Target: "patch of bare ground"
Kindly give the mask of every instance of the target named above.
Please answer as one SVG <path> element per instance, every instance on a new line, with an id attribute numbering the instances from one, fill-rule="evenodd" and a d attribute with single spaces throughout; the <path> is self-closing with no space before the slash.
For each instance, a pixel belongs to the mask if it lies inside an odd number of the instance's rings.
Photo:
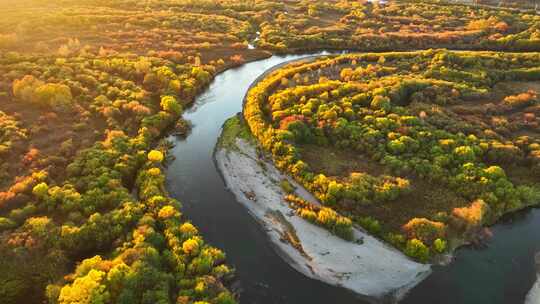
<path id="1" fill-rule="evenodd" d="M 412 218 L 419 217 L 433 218 L 440 212 L 450 213 L 454 208 L 468 205 L 467 201 L 448 188 L 415 176 L 402 176 L 411 182 L 411 191 L 402 195 L 395 201 L 387 201 L 380 203 L 364 204 L 352 203 L 344 208 L 354 214 L 374 217 L 385 224 L 386 229 L 397 231 Z M 361 172 L 376 176 L 387 174 L 385 167 L 370 159 L 366 156 L 352 151 L 342 150 L 328 146 L 304 145 L 301 148 L 302 159 L 312 168 L 313 172 L 324 172 L 328 176 L 344 178 L 355 172 Z"/>
<path id="2" fill-rule="evenodd" d="M 311 144 L 300 146 L 300 151 L 302 158 L 310 167 L 315 172 L 323 172 L 328 176 L 348 176 L 353 172 L 364 172 L 376 176 L 380 175 L 385 173 L 385 168 L 362 154 L 356 153 L 354 151 L 337 149 L 327 146 L 323 146 Z"/>
<path id="3" fill-rule="evenodd" d="M 537 95 L 540 91 L 540 82 L 536 81 L 534 82 L 501 82 L 494 86 L 490 95 L 486 97 L 471 100 L 447 107 L 448 111 L 457 114 L 454 118 L 478 127 L 479 130 L 489 130 L 496 137 L 508 140 L 513 140 L 523 136 L 528 136 L 534 138 L 540 137 L 540 128 L 538 128 L 540 112 L 540 106 L 537 101 L 529 105 L 519 106 L 510 106 L 504 102 L 505 98 L 522 94 L 532 94 Z"/>

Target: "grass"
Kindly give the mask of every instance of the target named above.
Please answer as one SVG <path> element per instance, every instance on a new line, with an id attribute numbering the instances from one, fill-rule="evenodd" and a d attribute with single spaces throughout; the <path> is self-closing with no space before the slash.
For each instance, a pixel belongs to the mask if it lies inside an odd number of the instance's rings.
<path id="1" fill-rule="evenodd" d="M 239 138 L 250 142 L 254 142 L 253 138 L 250 131 L 247 126 L 243 121 L 243 119 L 239 113 L 225 121 L 223 128 L 222 133 L 218 141 L 218 147 L 222 149 L 236 149 L 236 139 Z"/>
<path id="2" fill-rule="evenodd" d="M 290 194 L 294 192 L 295 191 L 295 187 L 286 179 L 284 179 L 280 182 L 280 186 L 285 193 Z"/>
<path id="3" fill-rule="evenodd" d="M 311 144 L 305 144 L 300 147 L 301 154 L 304 161 L 316 172 L 324 172 L 325 175 L 332 176 L 347 176 L 353 172 L 365 172 L 374 176 L 378 176 L 385 173 L 385 168 L 377 163 L 375 163 L 364 156 L 355 152 L 343 149 L 339 149 L 327 146 L 323 146 Z"/>

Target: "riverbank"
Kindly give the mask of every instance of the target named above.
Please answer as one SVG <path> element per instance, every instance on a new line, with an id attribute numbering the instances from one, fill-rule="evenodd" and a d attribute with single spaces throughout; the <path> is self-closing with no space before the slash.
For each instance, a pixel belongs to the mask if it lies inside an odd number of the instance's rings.
<path id="1" fill-rule="evenodd" d="M 538 252 L 535 256 L 535 261 L 537 273 L 537 281 L 536 281 L 527 295 L 525 302 L 525 304 L 540 304 L 540 252 Z"/>
<path id="2" fill-rule="evenodd" d="M 540 277 L 535 283 L 528 294 L 526 299 L 525 304 L 540 304 Z"/>
<path id="3" fill-rule="evenodd" d="M 392 301 L 402 298 L 407 291 L 429 275 L 431 266 L 417 263 L 405 257 L 402 253 L 387 245 L 358 228 L 354 228 L 354 239 L 363 240 L 361 244 L 344 240 L 331 234 L 326 230 L 312 224 L 297 216 L 284 200 L 285 194 L 279 184 L 285 177 L 267 160 L 257 150 L 245 127 L 239 125 L 239 118 L 235 117 L 227 122 L 215 152 L 215 160 L 227 185 L 238 201 L 246 207 L 265 229 L 276 250 L 295 269 L 309 277 L 320 280 L 329 284 L 344 287 L 367 297 Z M 308 200 L 315 200 L 300 186 L 295 183 L 297 195 Z"/>

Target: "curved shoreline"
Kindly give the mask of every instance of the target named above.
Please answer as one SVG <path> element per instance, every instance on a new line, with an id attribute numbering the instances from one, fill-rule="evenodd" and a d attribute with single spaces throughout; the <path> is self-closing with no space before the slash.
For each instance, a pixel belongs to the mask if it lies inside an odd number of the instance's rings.
<path id="1" fill-rule="evenodd" d="M 454 48 L 437 48 L 433 49 L 422 49 L 402 51 L 401 50 L 393 51 L 359 51 L 357 52 L 353 49 L 347 49 L 343 50 L 339 53 L 329 52 L 328 48 L 319 54 L 311 55 L 298 59 L 294 59 L 286 61 L 271 67 L 258 76 L 249 86 L 242 100 L 242 109 L 241 113 L 244 120 L 244 111 L 250 90 L 257 86 L 257 84 L 274 72 L 287 65 L 305 64 L 314 62 L 319 59 L 325 57 L 335 57 L 343 55 L 359 53 L 366 54 L 399 53 L 412 53 L 426 51 L 431 51 L 436 52 L 442 50 L 459 53 L 470 51 Z M 471 244 L 471 240 L 467 239 L 454 239 L 455 244 L 449 248 L 449 252 L 436 261 L 431 261 L 435 264 L 440 265 L 447 265 L 451 260 L 455 251 L 460 248 Z M 540 208 L 540 202 L 536 203 L 530 203 L 508 211 L 501 216 L 484 223 L 482 226 L 488 228 L 497 224 L 503 217 L 511 215 L 523 210 L 527 210 L 531 208 Z M 473 50 L 474 52 L 483 53 L 492 53 L 498 51 L 486 50 Z M 520 52 L 510 51 L 505 53 L 509 54 L 530 53 L 528 52 Z"/>
<path id="2" fill-rule="evenodd" d="M 250 80 L 248 81 L 241 80 L 238 87 L 239 92 L 229 96 L 230 90 L 230 84 L 224 84 L 220 85 L 212 84 L 210 92 L 217 91 L 214 93 L 207 92 L 197 97 L 198 101 L 196 101 L 187 113 L 192 113 L 189 115 L 195 115 L 194 121 L 199 122 L 195 124 L 195 130 L 203 128 L 201 129 L 205 130 L 201 132 L 211 132 L 206 129 L 209 129 L 208 125 L 211 125 L 210 129 L 212 133 L 211 147 L 196 147 L 203 144 L 201 144 L 197 141 L 192 142 L 188 144 L 179 144 L 178 152 L 182 149 L 183 151 L 182 153 L 177 153 L 179 155 L 179 159 L 186 159 L 185 155 L 186 151 L 189 155 L 190 152 L 184 150 L 187 146 L 188 151 L 189 150 L 197 149 L 198 153 L 203 152 L 209 151 L 211 155 L 213 150 L 215 152 L 218 148 L 213 144 L 216 143 L 212 140 L 219 137 L 219 128 L 222 124 L 222 123 L 226 118 L 231 117 L 235 113 L 241 110 L 240 102 L 245 89 L 249 84 L 253 85 L 252 82 L 258 82 L 252 80 L 258 77 L 256 76 L 262 77 L 260 73 L 268 74 L 269 70 L 273 70 L 277 67 L 275 65 L 271 65 L 265 64 L 261 65 L 254 63 L 253 66 L 258 68 L 252 69 L 255 70 L 261 69 L 255 74 L 254 74 L 246 78 Z M 243 280 L 245 284 L 246 281 L 253 282 L 253 278 L 260 280 L 262 282 L 266 282 L 267 277 L 269 279 L 268 283 L 278 289 L 281 288 L 288 288 L 289 284 L 282 285 L 279 281 L 281 279 L 274 277 L 280 275 L 276 273 L 272 273 L 272 278 L 268 277 L 267 274 L 263 275 L 263 277 L 255 275 L 256 276 L 251 276 L 251 271 L 247 271 L 246 268 L 250 269 L 257 268 L 257 265 L 253 264 L 250 257 L 248 261 L 239 263 L 238 261 L 232 263 L 239 265 L 244 263 L 244 269 Z M 332 299 L 340 298 L 339 295 L 348 293 L 343 288 L 343 293 L 337 291 L 335 294 L 324 289 L 324 291 L 317 291 L 313 290 L 308 298 L 315 303 L 325 303 L 329 301 L 334 301 Z M 252 227 L 257 230 L 259 235 L 258 238 L 265 239 L 260 241 L 266 243 L 268 247 L 264 249 L 266 250 L 274 248 L 272 255 L 279 256 L 278 260 L 285 261 L 285 257 L 282 252 L 280 252 L 278 247 L 272 242 L 266 242 L 266 237 L 271 237 L 266 233 L 261 235 L 262 231 L 260 228 L 265 228 L 255 221 L 253 221 L 253 217 L 247 216 L 250 218 L 247 222 L 251 222 L 259 227 Z M 435 290 L 440 286 L 435 283 L 435 285 L 431 283 L 431 279 L 426 279 L 428 280 L 423 281 L 422 286 L 416 288 L 424 291 L 418 291 L 416 290 L 410 293 L 414 299 L 419 300 L 418 296 L 413 296 L 416 294 L 420 294 L 420 297 L 431 296 L 436 296 L 440 293 L 433 290 L 435 286 Z M 267 298 L 268 295 L 266 291 L 261 291 L 257 288 L 258 291 L 251 290 L 246 292 L 247 297 L 251 300 L 256 300 L 261 303 L 275 303 L 274 300 Z M 216 123 L 208 123 L 208 115 L 212 115 L 211 113 L 218 111 L 219 113 L 223 113 L 224 107 L 219 105 L 215 103 L 218 95 L 223 96 L 221 104 L 225 101 L 232 103 L 231 107 L 227 106 L 227 107 L 226 114 L 219 114 L 219 117 Z M 209 204 L 205 203 L 203 207 L 196 207 L 201 210 L 190 210 L 195 215 L 199 214 L 198 219 L 200 223 L 205 223 L 207 217 L 206 214 L 208 207 L 212 208 L 218 206 L 215 204 Z M 298 293 L 296 292 L 287 293 L 286 297 L 291 297 L 297 300 L 289 303 L 302 303 L 306 296 L 304 293 L 305 290 L 301 290 L 303 291 Z M 219 180 L 220 188 L 221 188 L 224 178 L 223 173 L 219 170 L 215 170 L 217 162 L 215 158 L 211 157 L 207 159 L 212 162 L 212 166 L 211 171 L 215 171 L 216 174 Z M 359 302 L 364 303 L 363 299 L 358 299 L 358 301 L 352 300 L 351 302 L 351 297 L 354 298 L 352 291 L 349 295 L 345 296 L 337 302 L 342 303 L 355 303 Z M 230 221 L 231 214 L 228 214 L 223 216 L 214 216 L 211 220 L 216 220 L 222 225 Z M 191 174 L 195 174 L 195 172 L 199 172 L 199 173 L 194 176 L 201 176 L 197 179 L 199 183 L 206 183 L 208 177 L 204 174 L 199 171 L 195 171 Z M 293 59 L 293 57 L 285 59 L 286 61 L 280 65 L 281 65 L 305 59 L 311 57 L 310 54 L 304 54 L 307 56 L 299 58 Z M 183 198 L 184 201 L 188 202 L 192 201 L 195 202 L 199 202 L 199 196 L 178 197 L 178 194 L 174 194 L 179 198 Z M 199 159 L 199 156 L 195 157 L 188 156 L 188 164 L 190 164 L 197 159 Z M 224 232 L 222 233 L 217 233 L 217 238 L 219 239 L 223 239 L 223 237 L 227 237 Z M 231 253 L 231 257 L 234 254 L 236 245 L 232 245 L 229 249 Z M 230 201 L 231 204 L 237 204 L 238 202 L 233 196 L 232 200 L 227 198 L 226 201 Z M 281 299 L 281 295 L 286 293 L 280 289 L 279 295 L 273 295 Z M 306 284 L 302 281 L 301 285 L 304 287 L 309 286 L 311 289 L 312 283 Z M 216 197 L 211 197 L 204 201 L 209 201 L 207 202 L 215 201 Z M 236 229 L 231 229 L 224 227 L 227 234 Z M 247 211 L 248 209 L 238 204 L 238 208 L 243 209 Z M 184 165 L 177 169 L 184 171 L 186 170 Z M 335 54 L 330 53 L 328 54 L 322 54 L 322 56 L 331 56 Z M 203 164 L 199 164 L 194 166 L 196 169 L 194 170 L 200 170 L 198 166 Z M 266 256 L 266 254 L 257 253 L 258 257 L 262 256 Z M 280 63 L 280 59 L 276 59 L 274 64 Z M 241 226 L 245 229 L 247 228 L 242 221 Z M 434 269 L 434 273 L 438 273 L 442 271 Z M 441 279 L 434 278 L 435 282 L 439 282 Z M 255 243 L 259 243 L 253 239 L 247 238 Z M 522 297 L 516 303 L 523 301 L 524 297 Z M 424 290 L 427 287 L 433 291 L 428 291 Z M 323 287 L 318 283 L 313 283 L 317 286 Z M 451 288 L 452 292 L 456 292 L 455 288 Z M 241 260 L 247 259 L 240 255 Z M 221 88 L 222 87 L 229 86 L 229 88 L 225 89 Z M 287 261 L 286 267 L 288 267 L 287 264 L 290 265 L 289 261 Z M 327 287 L 331 290 L 335 289 L 332 287 Z M 178 178 L 177 177 L 173 177 L 172 181 Z M 267 269 L 268 268 L 263 266 L 261 269 Z M 208 108 L 216 108 L 209 111 Z M 204 211 L 205 216 L 200 215 Z M 449 303 L 451 302 L 445 301 L 441 301 L 445 303 Z M 315 57 L 319 57 L 320 55 L 315 54 Z M 439 295 L 444 295 L 446 293 L 443 292 Z M 235 85 L 236 84 L 238 80 L 234 80 Z M 206 105 L 209 103 L 213 104 L 209 106 Z M 218 227 L 218 222 L 214 226 Z M 169 170 L 169 175 L 171 174 L 171 170 Z M 245 273 L 250 273 L 250 275 L 246 275 Z M 237 218 L 236 220 L 244 221 Z M 206 155 L 204 158 L 206 163 Z M 241 269 L 238 273 L 242 273 Z M 427 281 L 427 285 L 423 286 Z M 531 286 L 534 282 L 530 282 Z M 240 75 L 236 75 L 238 76 L 233 77 L 240 77 Z M 199 115 L 194 113 L 199 112 Z M 236 256 L 239 256 L 237 251 Z M 216 233 L 214 233 L 215 238 L 216 237 Z M 234 75 L 237 72 L 233 72 Z M 225 77 L 224 75 L 219 77 Z M 180 156 L 184 154 L 184 157 Z M 191 169 L 187 169 L 190 172 Z M 227 249 L 227 246 L 223 247 Z M 279 300 L 277 303 L 281 303 Z M 202 110 L 203 114 L 200 113 Z M 211 228 L 214 229 L 219 229 L 217 228 Z M 281 56 L 276 56 L 278 58 Z M 264 62 L 265 60 L 260 61 Z M 191 117 L 188 118 L 191 120 Z M 240 69 L 243 67 L 239 67 Z M 226 72 L 231 70 L 227 70 Z M 236 209 L 236 207 L 232 209 Z M 259 68 L 263 67 L 262 69 Z M 228 75 L 227 73 L 224 74 Z M 222 231 L 223 229 L 219 230 Z M 260 283 L 265 284 L 267 283 Z M 407 300 L 404 301 L 408 302 Z M 281 302 L 284 303 L 288 302 Z"/>
<path id="3" fill-rule="evenodd" d="M 227 157 L 220 154 L 221 151 L 226 149 L 216 147 L 214 155 L 216 164 L 221 175 L 230 191 L 235 195 L 238 201 L 248 208 L 249 212 L 264 226 L 268 224 L 263 220 L 246 205 L 245 198 L 234 189 L 234 183 L 227 177 L 225 172 L 227 165 Z M 339 54 L 331 53 L 326 54 L 315 55 L 293 60 L 287 61 L 274 66 L 267 70 L 256 78 L 250 85 L 242 101 L 242 112 L 243 112 L 247 96 L 250 90 L 266 77 L 286 65 L 295 64 L 308 63 L 316 60 L 319 58 L 329 56 L 339 56 Z M 293 267 L 306 275 L 323 281 L 330 284 L 342 286 L 340 283 L 336 284 L 329 280 L 315 276 L 310 275 L 306 270 L 298 267 L 298 261 L 290 261 L 290 255 L 285 249 L 285 251 L 277 244 L 276 248 L 279 254 L 285 260 Z M 391 298 L 399 300 L 404 297 L 407 291 L 409 290 L 430 274 L 428 273 L 421 279 L 401 288 L 395 289 L 395 292 L 386 293 L 385 297 L 391 294 Z M 533 287 L 530 292 L 526 304 L 536 304 L 537 302 L 530 302 L 530 299 L 538 300 L 538 304 L 540 304 L 540 278 Z M 303 193 L 310 193 L 304 189 L 290 177 L 281 175 L 282 177 L 286 178 L 299 189 L 303 189 Z M 451 254 L 447 256 L 451 259 L 454 251 L 469 243 L 464 241 L 452 248 Z M 434 263 L 443 265 L 448 264 L 451 260 L 445 259 Z M 264 166 L 273 166 L 272 161 L 265 161 Z M 380 240 L 380 242 L 394 250 L 399 251 Z M 365 294 L 354 288 L 348 288 L 361 294 Z M 352 50 L 342 51 L 341 55 L 348 53 Z M 488 226 L 496 224 L 496 221 L 487 225 Z M 277 174 L 283 174 L 274 168 Z M 274 239 L 270 238 L 275 246 L 276 244 Z M 288 254 L 288 257 L 283 257 L 283 253 Z M 523 209 L 526 209 L 532 206 L 524 206 Z M 451 50 L 459 52 L 462 50 Z M 238 145 L 243 145 L 239 141 Z M 313 201 L 313 198 L 307 200 Z M 231 151 L 227 151 L 227 155 Z M 380 298 L 378 295 L 374 297 Z"/>
<path id="4" fill-rule="evenodd" d="M 538 279 L 532 287 L 527 296 L 525 302 L 525 304 L 540 304 L 540 275 Z"/>
<path id="5" fill-rule="evenodd" d="M 236 198 L 264 228 L 276 251 L 286 262 L 298 271 L 311 278 L 348 289 L 364 297 L 369 301 L 375 300 L 393 303 L 400 299 L 413 287 L 429 275 L 431 271 L 429 265 L 420 264 L 411 260 L 395 249 L 357 228 L 354 229 L 356 239 L 364 239 L 362 244 L 346 241 L 331 234 L 327 231 L 298 217 L 283 199 L 285 195 L 278 182 L 286 178 L 293 183 L 293 181 L 280 173 L 268 160 L 259 157 L 255 147 L 245 140 L 236 138 L 233 147 L 218 146 L 214 155 L 217 166 L 228 188 Z M 295 183 L 297 194 L 310 199 L 307 191 Z"/>
<path id="6" fill-rule="evenodd" d="M 537 252 L 535 256 L 535 261 L 537 274 L 537 278 L 536 282 L 535 282 L 527 295 L 525 300 L 525 304 L 540 304 L 540 252 Z"/>

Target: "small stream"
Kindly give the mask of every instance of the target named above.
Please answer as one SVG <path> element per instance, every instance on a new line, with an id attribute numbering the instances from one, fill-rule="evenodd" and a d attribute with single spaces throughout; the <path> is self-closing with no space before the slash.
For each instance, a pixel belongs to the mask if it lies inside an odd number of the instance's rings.
<path id="1" fill-rule="evenodd" d="M 195 105 L 185 113 L 184 118 L 194 123 L 192 133 L 185 139 L 169 138 L 175 145 L 171 152 L 176 158 L 169 167 L 167 173 L 167 187 L 171 195 L 183 203 L 183 212 L 199 229 L 206 241 L 226 252 L 228 263 L 236 268 L 237 277 L 241 283 L 241 302 L 247 304 L 323 304 L 331 303 L 348 304 L 365 302 L 351 292 L 308 278 L 296 271 L 277 255 L 269 242 L 265 231 L 226 188 L 213 160 L 213 151 L 224 121 L 241 110 L 243 98 L 249 85 L 260 75 L 273 66 L 288 61 L 324 53 L 305 55 L 274 56 L 270 58 L 246 64 L 238 68 L 229 70 L 217 76 L 207 90 L 197 98 Z M 411 291 L 402 303 L 448 303 L 495 304 L 522 303 L 535 278 L 534 253 L 540 250 L 540 210 L 534 209 L 513 215 L 492 228 L 494 236 L 488 248 L 480 250 L 464 248 L 457 251 L 455 261 L 447 267 L 435 267 L 433 274 Z"/>

